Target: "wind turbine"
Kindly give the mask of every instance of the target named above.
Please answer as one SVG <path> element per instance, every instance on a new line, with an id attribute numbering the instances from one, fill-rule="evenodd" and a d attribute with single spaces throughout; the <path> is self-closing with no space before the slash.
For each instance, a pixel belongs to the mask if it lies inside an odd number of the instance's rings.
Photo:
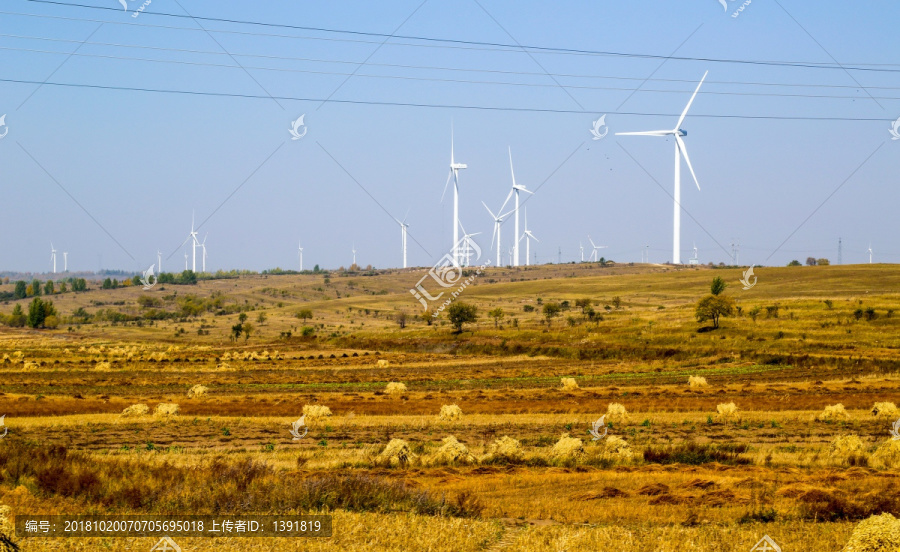
<path id="1" fill-rule="evenodd" d="M 197 238 L 197 233 L 194 227 L 194 214 L 192 210 L 192 222 L 191 231 L 188 236 L 181 245 L 183 246 L 185 244 L 190 240 L 192 241 L 192 254 L 193 254 L 191 270 L 196 273 L 196 247 L 201 244 Z M 189 269 L 186 262 L 185 270 Z"/>
<path id="2" fill-rule="evenodd" d="M 157 254 L 157 269 L 158 273 L 162 274 L 161 261 L 161 253 L 158 249 Z"/>
<path id="3" fill-rule="evenodd" d="M 867 250 L 869 257 L 869 264 L 872 264 L 873 260 L 873 251 L 870 243 L 868 250 Z"/>
<path id="4" fill-rule="evenodd" d="M 581 254 L 581 261 L 583 264 L 584 260 L 584 248 L 582 243 L 580 241 L 579 246 L 579 247 Z"/>
<path id="5" fill-rule="evenodd" d="M 185 256 L 185 270 L 188 270 L 188 255 L 185 251 L 184 258 Z"/>
<path id="6" fill-rule="evenodd" d="M 519 232 L 519 192 L 525 192 L 529 194 L 533 194 L 533 192 L 527 190 L 525 186 L 517 185 L 515 180 L 511 152 L 511 148 L 509 148 L 509 155 L 512 180 L 512 188 L 511 193 L 514 193 L 515 197 L 515 218 L 514 231 L 516 238 L 514 241 L 514 253 L 513 266 L 519 266 L 519 247 L 518 242 L 520 241 Z"/>
<path id="7" fill-rule="evenodd" d="M 202 249 L 202 272 L 206 274 L 206 269 L 207 251 L 205 245 L 206 240 L 208 237 L 208 233 L 207 233 L 203 241 L 200 245 Z"/>
<path id="8" fill-rule="evenodd" d="M 595 244 L 590 236 L 588 236 L 592 247 L 592 252 L 590 258 L 589 256 L 589 261 L 595 261 L 593 262 L 599 261 L 599 256 L 598 254 L 600 249 L 608 248 L 608 246 L 599 246 Z"/>
<path id="9" fill-rule="evenodd" d="M 465 266 L 468 267 L 470 263 L 470 259 L 472 254 L 471 247 L 471 238 L 480 234 L 482 232 L 477 232 L 473 234 L 468 234 L 460 222 L 460 226 L 464 234 L 462 239 L 464 251 L 465 262 Z"/>
<path id="10" fill-rule="evenodd" d="M 694 100 L 708 73 L 708 70 L 704 75 L 677 122 L 674 129 L 654 131 L 615 133 L 619 135 L 652 136 L 658 136 L 662 137 L 673 136 L 675 140 L 674 200 L 673 233 L 673 264 L 680 264 L 680 244 L 681 200 L 681 155 L 684 159 L 699 190 L 699 183 L 691 163 L 682 138 L 687 135 L 686 131 L 680 128 Z"/>
<path id="11" fill-rule="evenodd" d="M 493 219 L 494 221 L 494 228 L 491 241 L 492 247 L 493 248 L 496 242 L 497 266 L 501 266 L 501 252 L 500 248 L 501 240 L 501 225 L 505 217 L 511 213 L 509 212 L 503 214 L 494 214 L 482 200 L 482 203 Z M 509 194 L 504 202 L 504 203 L 498 211 L 498 213 L 502 212 L 510 198 Z"/>
<path id="12" fill-rule="evenodd" d="M 402 266 L 404 269 L 407 268 L 407 230 L 410 225 L 405 222 L 408 217 L 408 210 L 407 213 L 402 221 L 395 218 L 395 221 L 400 225 L 401 229 L 401 238 L 402 260 Z"/>
<path id="13" fill-rule="evenodd" d="M 53 270 L 52 270 L 55 275 L 56 271 L 57 273 L 56 266 L 57 253 L 51 241 L 51 259 Z"/>
<path id="14" fill-rule="evenodd" d="M 303 269 L 303 251 L 302 242 L 298 242 L 298 251 L 300 270 L 302 273 Z"/>
<path id="15" fill-rule="evenodd" d="M 441 199 L 442 202 L 448 186 L 452 177 L 454 184 L 453 229 L 453 265 L 456 267 L 460 266 L 458 249 L 459 239 L 459 229 L 461 225 L 459 219 L 459 201 L 458 174 L 459 170 L 468 168 L 466 164 L 458 163 L 455 162 L 454 151 L 453 128 L 451 124 L 451 153 L 450 170 Z"/>
<path id="16" fill-rule="evenodd" d="M 532 239 L 539 242 L 539 241 L 527 227 L 527 207 L 524 214 L 524 232 L 519 240 L 524 239 L 526 240 L 526 253 L 525 262 L 526 266 L 530 265 L 529 261 L 530 253 L 530 243 Z"/>
<path id="17" fill-rule="evenodd" d="M 64 260 L 64 272 L 68 272 L 67 265 L 67 257 L 68 253 L 67 252 L 63 252 Z"/>
<path id="18" fill-rule="evenodd" d="M 693 254 L 689 262 L 690 265 L 697 265 L 699 264 L 698 253 L 698 247 L 697 249 L 695 242 L 693 245 Z"/>
<path id="19" fill-rule="evenodd" d="M 352 247 L 353 263 L 354 267 L 356 264 L 356 255 L 357 251 L 355 248 L 355 243 Z"/>

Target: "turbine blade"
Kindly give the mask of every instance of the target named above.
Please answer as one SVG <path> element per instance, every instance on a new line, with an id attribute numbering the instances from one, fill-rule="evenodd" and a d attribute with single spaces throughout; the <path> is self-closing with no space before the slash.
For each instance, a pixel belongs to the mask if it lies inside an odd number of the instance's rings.
<path id="1" fill-rule="evenodd" d="M 514 188 L 516 185 L 515 178 L 514 174 L 513 163 L 511 155 L 511 147 L 508 147 L 510 164 L 511 173 L 513 186 Z"/>
<path id="2" fill-rule="evenodd" d="M 705 79 L 708 74 L 708 71 L 706 71 L 691 98 L 680 117 L 675 127 L 675 130 L 679 129 L 685 118 L 697 94 Z"/>
<path id="3" fill-rule="evenodd" d="M 641 136 L 666 136 L 671 134 L 674 132 L 671 130 L 659 130 L 657 131 L 652 131 L 630 132 L 618 132 L 614 134 L 616 135 Z"/>
<path id="4" fill-rule="evenodd" d="M 448 186 L 451 179 L 453 175 L 453 171 L 451 167 L 449 174 L 448 173 L 448 178 L 445 184 L 445 187 L 442 193 L 441 199 L 441 203 L 443 202 L 446 192 Z"/>
<path id="5" fill-rule="evenodd" d="M 492 251 L 496 241 L 495 239 L 499 226 L 500 223 L 497 221 L 495 221 L 494 227 L 491 239 L 491 249 Z"/>
<path id="6" fill-rule="evenodd" d="M 511 188 L 509 193 L 499 211 L 498 212 L 502 211 L 505 207 L 506 205 L 513 196 L 514 190 Z"/>
<path id="7" fill-rule="evenodd" d="M 403 221 L 402 225 L 407 220 L 410 209 L 409 207 L 404 217 Z"/>
<path id="8" fill-rule="evenodd" d="M 676 134 L 675 137 L 677 146 L 680 150 L 689 169 L 697 187 L 699 192 L 700 188 L 699 183 L 686 150 L 686 147 L 683 140 L 680 136 Z"/>
<path id="9" fill-rule="evenodd" d="M 499 217 L 496 216 L 482 200 L 482 203 L 491 216 L 494 218 L 495 222 Z"/>

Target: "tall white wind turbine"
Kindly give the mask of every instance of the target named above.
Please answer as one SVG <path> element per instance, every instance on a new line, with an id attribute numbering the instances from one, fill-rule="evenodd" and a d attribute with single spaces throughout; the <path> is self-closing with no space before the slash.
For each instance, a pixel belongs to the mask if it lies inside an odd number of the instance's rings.
<path id="1" fill-rule="evenodd" d="M 157 250 L 157 271 L 160 275 L 162 273 L 161 262 L 161 251 Z"/>
<path id="2" fill-rule="evenodd" d="M 462 245 L 463 251 L 462 255 L 465 259 L 464 266 L 469 267 L 472 254 L 472 237 L 479 235 L 482 232 L 478 232 L 471 234 L 467 233 L 460 222 L 460 226 L 463 231 Z"/>
<path id="3" fill-rule="evenodd" d="M 207 234 L 204 238 L 204 239 L 200 245 L 202 249 L 202 272 L 206 274 L 206 268 L 207 252 L 205 244 L 206 240 L 208 237 L 208 232 Z"/>
<path id="4" fill-rule="evenodd" d="M 584 248 L 582 243 L 580 241 L 579 246 L 579 247 L 581 254 L 581 262 L 584 262 Z"/>
<path id="5" fill-rule="evenodd" d="M 57 250 L 56 250 L 51 241 L 51 256 L 52 270 L 54 274 L 57 272 L 57 267 L 56 263 L 57 257 Z"/>
<path id="6" fill-rule="evenodd" d="M 619 135 L 650 136 L 666 137 L 673 136 L 675 140 L 674 200 L 673 227 L 673 264 L 681 264 L 680 259 L 681 186 L 681 155 L 684 159 L 699 190 L 699 183 L 689 158 L 683 138 L 688 134 L 681 126 L 694 100 L 708 73 L 708 70 L 701 80 L 687 105 L 678 120 L 674 129 L 654 131 L 615 133 Z"/>
<path id="7" fill-rule="evenodd" d="M 588 236 L 592 247 L 592 252 L 590 258 L 589 256 L 589 261 L 595 262 L 599 261 L 599 250 L 601 249 L 608 248 L 608 246 L 599 246 L 595 244 L 590 236 Z"/>
<path id="8" fill-rule="evenodd" d="M 191 270 L 196 273 L 196 251 L 197 247 L 201 245 L 197 237 L 197 233 L 194 227 L 194 214 L 192 210 L 192 220 L 191 231 L 188 236 L 181 245 L 183 246 L 185 244 L 190 240 L 192 243 L 192 263 Z M 186 262 L 185 270 L 189 269 Z"/>
<path id="9" fill-rule="evenodd" d="M 352 247 L 353 263 L 354 267 L 356 264 L 356 255 L 357 251 L 355 248 L 355 243 Z"/>
<path id="10" fill-rule="evenodd" d="M 298 243 L 298 253 L 300 270 L 302 273 L 303 269 L 303 252 L 302 241 Z"/>
<path id="11" fill-rule="evenodd" d="M 451 154 L 450 169 L 443 193 L 441 199 L 442 202 L 451 178 L 454 182 L 453 231 L 453 251 L 452 255 L 453 261 L 453 265 L 457 267 L 460 266 L 459 261 L 459 250 L 458 252 L 460 223 L 459 216 L 459 181 L 458 177 L 460 169 L 466 169 L 468 165 L 455 162 L 454 151 L 453 128 L 451 124 Z"/>
<path id="12" fill-rule="evenodd" d="M 482 202 L 494 221 L 494 228 L 491 241 L 492 249 L 496 244 L 497 266 L 501 266 L 501 251 L 500 247 L 501 241 L 501 226 L 504 218 L 510 214 L 510 212 L 501 214 L 512 194 L 512 192 L 510 192 L 497 214 L 493 213 L 483 201 Z"/>
<path id="13" fill-rule="evenodd" d="M 402 261 L 402 266 L 404 269 L 407 268 L 407 230 L 410 225 L 405 222 L 408 217 L 408 210 L 406 215 L 402 221 L 395 218 L 395 221 L 400 225 L 401 231 L 401 239 Z"/>
<path id="14" fill-rule="evenodd" d="M 870 244 L 868 249 L 867 252 L 869 256 L 869 264 L 872 264 L 873 260 L 873 251 Z"/>
<path id="15" fill-rule="evenodd" d="M 526 239 L 526 252 L 525 265 L 528 266 L 530 265 L 530 243 L 532 239 L 539 242 L 539 241 L 534 235 L 528 228 L 527 223 L 527 207 L 524 213 L 524 231 L 521 237 L 518 241 L 522 239 Z"/>
<path id="16" fill-rule="evenodd" d="M 513 266 L 519 266 L 519 242 L 521 239 L 519 236 L 519 207 L 520 205 L 519 192 L 524 192 L 530 194 L 534 193 L 528 190 L 527 190 L 525 186 L 517 184 L 515 180 L 512 157 L 511 156 L 511 148 L 509 148 L 509 154 L 512 183 L 512 188 L 511 193 L 515 195 L 515 205 L 514 210 L 515 214 L 514 231 L 516 238 L 514 241 L 514 249 Z"/>
<path id="17" fill-rule="evenodd" d="M 68 272 L 67 265 L 67 258 L 68 252 L 63 252 L 64 262 L 64 272 Z"/>

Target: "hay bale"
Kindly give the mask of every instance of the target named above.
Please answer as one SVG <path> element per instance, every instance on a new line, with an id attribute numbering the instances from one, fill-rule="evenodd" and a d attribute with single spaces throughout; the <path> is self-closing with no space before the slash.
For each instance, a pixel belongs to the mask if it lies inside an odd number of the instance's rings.
<path id="1" fill-rule="evenodd" d="M 196 398 L 201 397 L 205 395 L 209 389 L 201 384 L 197 384 L 192 386 L 187 393 L 187 398 Z"/>
<path id="2" fill-rule="evenodd" d="M 894 402 L 876 402 L 871 410 L 872 415 L 880 419 L 887 419 L 894 420 L 900 417 L 900 412 Z"/>
<path id="3" fill-rule="evenodd" d="M 620 461 L 627 461 L 633 459 L 634 454 L 629 445 L 624 439 L 616 436 L 608 436 L 603 442 L 600 448 L 602 457 L 613 460 Z"/>
<path id="4" fill-rule="evenodd" d="M 886 469 L 890 469 L 900 467 L 900 440 L 891 439 L 881 444 L 870 457 L 870 465 L 875 468 Z"/>
<path id="5" fill-rule="evenodd" d="M 836 462 L 841 463 L 845 461 L 852 456 L 865 455 L 865 445 L 857 435 L 838 435 L 831 442 L 828 449 L 828 454 L 830 459 Z"/>
<path id="6" fill-rule="evenodd" d="M 379 359 L 376 364 L 378 368 L 386 368 L 390 366 L 390 364 L 388 360 L 383 359 Z"/>
<path id="7" fill-rule="evenodd" d="M 174 416 L 179 414 L 180 408 L 178 404 L 172 403 L 159 403 L 154 411 L 154 416 Z"/>
<path id="8" fill-rule="evenodd" d="M 615 403 L 609 403 L 606 415 L 606 422 L 623 423 L 627 422 L 628 416 L 626 409 L 623 404 Z"/>
<path id="9" fill-rule="evenodd" d="M 709 386 L 705 377 L 693 376 L 689 376 L 688 384 L 692 388 L 704 387 Z"/>
<path id="10" fill-rule="evenodd" d="M 147 415 L 149 412 L 149 408 L 146 404 L 138 403 L 130 406 L 124 409 L 121 414 L 122 417 L 134 417 Z"/>
<path id="11" fill-rule="evenodd" d="M 25 361 L 22 370 L 25 371 L 33 371 L 38 370 L 40 366 L 36 363 L 31 361 Z"/>
<path id="12" fill-rule="evenodd" d="M 389 382 L 385 388 L 385 392 L 390 395 L 401 395 L 403 394 L 408 390 L 405 384 L 398 382 Z"/>
<path id="13" fill-rule="evenodd" d="M 462 416 L 462 411 L 458 405 L 454 404 L 450 405 L 442 405 L 440 412 L 438 417 L 440 421 L 454 421 L 459 420 Z"/>
<path id="14" fill-rule="evenodd" d="M 844 421 L 850 419 L 850 415 L 844 408 L 843 404 L 838 403 L 834 405 L 826 406 L 823 412 L 816 417 L 820 421 Z"/>
<path id="15" fill-rule="evenodd" d="M 857 524 L 842 552 L 896 552 L 900 546 L 900 521 L 887 512 L 882 514 L 872 516 Z"/>
<path id="16" fill-rule="evenodd" d="M 381 453 L 376 457 L 376 463 L 380 465 L 397 466 L 404 466 L 409 464 L 416 456 L 412 452 L 407 442 L 400 439 L 392 439 Z"/>
<path id="17" fill-rule="evenodd" d="M 717 405 L 717 418 L 723 421 L 740 421 L 740 414 L 736 405 L 733 401 L 729 403 L 724 403 Z"/>
<path id="18" fill-rule="evenodd" d="M 99 371 L 109 371 L 111 370 L 111 366 L 110 362 L 106 361 L 103 361 L 96 363 L 94 367 L 94 370 Z"/>
<path id="19" fill-rule="evenodd" d="M 579 385 L 574 378 L 561 378 L 561 385 L 563 391 L 573 391 L 579 389 Z"/>
<path id="20" fill-rule="evenodd" d="M 443 439 L 443 443 L 431 460 L 431 464 L 445 464 L 472 463 L 476 461 L 474 457 L 469 451 L 467 447 L 461 443 L 453 436 L 449 436 Z"/>
<path id="21" fill-rule="evenodd" d="M 484 461 L 490 462 L 492 461 L 517 462 L 524 459 L 524 453 L 521 442 L 508 436 L 504 436 L 499 439 L 493 441 L 488 447 Z"/>
<path id="22" fill-rule="evenodd" d="M 314 423 L 324 418 L 333 416 L 329 407 L 322 405 L 315 404 L 313 405 L 304 405 L 302 411 L 303 415 L 306 416 L 310 423 Z"/>
<path id="23" fill-rule="evenodd" d="M 584 453 L 584 447 L 583 442 L 579 439 L 570 437 L 569 434 L 563 434 L 559 440 L 552 448 L 550 452 L 551 459 L 558 460 L 572 460 L 581 457 Z"/>
<path id="24" fill-rule="evenodd" d="M 10 507 L 6 505 L 0 505 L 0 533 L 7 538 L 3 539 L 0 539 L 0 550 L 7 551 L 20 550 L 16 547 L 10 546 L 12 539 L 15 535 L 15 527 L 12 521 L 12 511 Z"/>

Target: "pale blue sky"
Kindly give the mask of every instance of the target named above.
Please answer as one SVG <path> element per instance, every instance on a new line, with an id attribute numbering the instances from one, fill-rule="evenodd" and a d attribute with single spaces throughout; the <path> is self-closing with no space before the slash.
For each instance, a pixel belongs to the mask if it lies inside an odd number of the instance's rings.
<path id="1" fill-rule="evenodd" d="M 298 239 L 303 242 L 305 268 L 349 266 L 354 243 L 360 265 L 400 266 L 399 226 L 384 211 L 401 218 L 409 208 L 409 264 L 429 266 L 451 246 L 451 201 L 439 202 L 448 171 L 451 120 L 455 126 L 457 160 L 470 166 L 461 173 L 461 221 L 488 251 L 492 222 L 480 201 L 498 208 L 510 187 L 507 147 L 512 147 L 518 182 L 540 191 L 527 202 L 529 227 L 541 241 L 532 248 L 539 262 L 577 260 L 588 235 L 610 247 L 603 254 L 618 261 L 640 261 L 640 247 L 650 244 L 650 261 L 671 260 L 672 142 L 657 138 L 615 137 L 613 132 L 671 128 L 705 70 L 710 75 L 682 128 L 703 191 L 683 180 L 682 260 L 696 242 L 702 262 L 728 261 L 732 238 L 741 240 L 741 264 L 782 264 L 811 255 L 836 259 L 838 237 L 844 238 L 844 263 L 867 262 L 869 241 L 879 262 L 899 262 L 896 171 L 900 141 L 890 141 L 890 122 L 900 117 L 900 63 L 897 59 L 898 4 L 756 0 L 734 19 L 716 0 L 554 3 L 497 1 L 425 2 L 231 2 L 155 0 L 136 18 L 115 0 L 82 0 L 98 9 L 22 0 L 7 0 L 0 9 L 0 115 L 5 113 L 8 133 L 0 142 L 3 190 L 0 270 L 46 271 L 51 243 L 69 254 L 71 270 L 104 268 L 145 269 L 162 249 L 164 270 L 183 269 L 181 243 L 189 232 L 192 208 L 208 237 L 209 269 L 296 267 Z M 591 141 L 591 122 L 606 112 L 610 135 Z M 307 136 L 291 142 L 289 122 L 306 113 Z M 154 13 L 186 14 L 193 16 L 275 24 L 281 27 L 159 16 Z M 525 51 L 462 42 L 543 46 L 571 51 Z M 575 53 L 571 50 L 696 58 L 668 59 Z M 386 38 L 357 33 L 390 33 L 451 41 Z M 733 62 L 774 61 L 815 67 Z M 217 95 L 163 93 L 158 90 L 212 93 Z M 329 97 L 356 103 L 310 101 Z M 513 237 L 509 218 L 504 242 Z"/>

